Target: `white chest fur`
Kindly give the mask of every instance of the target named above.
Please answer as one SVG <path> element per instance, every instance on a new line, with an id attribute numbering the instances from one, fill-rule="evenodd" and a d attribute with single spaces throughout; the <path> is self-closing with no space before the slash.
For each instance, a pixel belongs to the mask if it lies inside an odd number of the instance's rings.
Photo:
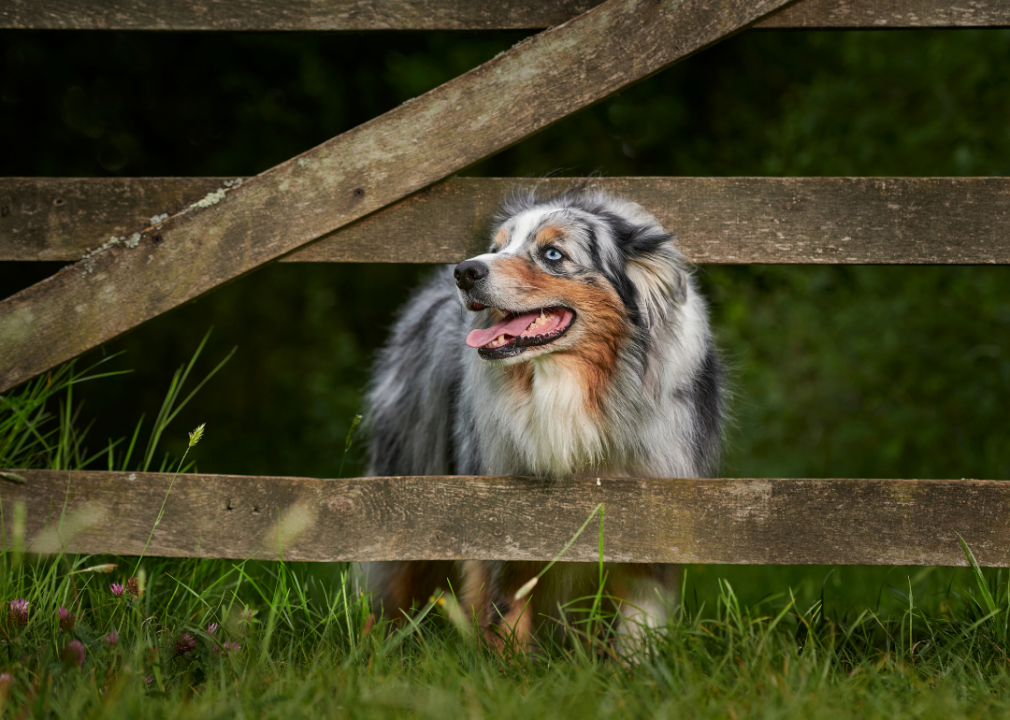
<path id="1" fill-rule="evenodd" d="M 574 475 L 593 472 L 610 464 L 608 454 L 611 449 L 603 417 L 593 410 L 593 405 L 578 375 L 547 356 L 532 363 L 532 381 L 519 386 L 505 375 L 500 367 L 484 365 L 470 368 L 481 376 L 475 386 L 483 388 L 474 406 L 480 438 L 481 455 L 486 466 L 485 471 L 492 474 L 532 474 L 544 476 Z"/>

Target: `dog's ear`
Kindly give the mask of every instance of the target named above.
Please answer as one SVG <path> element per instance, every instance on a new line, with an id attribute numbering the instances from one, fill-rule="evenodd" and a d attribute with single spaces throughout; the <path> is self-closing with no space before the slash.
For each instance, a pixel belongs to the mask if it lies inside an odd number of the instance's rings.
<path id="1" fill-rule="evenodd" d="M 664 233 L 651 237 L 652 248 L 626 255 L 626 273 L 638 291 L 642 313 L 648 327 L 665 321 L 672 306 L 686 301 L 688 290 L 688 274 L 682 263 L 680 254 L 673 244 L 673 235 Z"/>
<path id="2" fill-rule="evenodd" d="M 689 281 L 688 271 L 681 254 L 674 245 L 674 235 L 665 231 L 655 218 L 637 204 L 628 202 L 622 213 L 623 217 L 611 218 L 611 225 L 617 236 L 617 241 L 625 261 L 625 273 L 636 289 L 643 318 L 648 327 L 666 320 L 671 307 L 687 300 Z"/>

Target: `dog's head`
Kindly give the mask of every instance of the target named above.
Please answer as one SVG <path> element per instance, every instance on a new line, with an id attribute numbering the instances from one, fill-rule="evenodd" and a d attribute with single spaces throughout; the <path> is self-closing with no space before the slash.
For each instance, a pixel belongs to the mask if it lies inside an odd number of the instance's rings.
<path id="1" fill-rule="evenodd" d="M 471 311 L 490 311 L 489 327 L 471 331 L 465 341 L 485 360 L 513 364 L 551 353 L 574 354 L 592 359 L 595 365 L 612 362 L 624 340 L 666 321 L 672 308 L 686 300 L 690 286 L 681 256 L 657 220 L 637 204 L 612 197 L 604 193 L 579 191 L 540 201 L 533 194 L 509 197 L 494 224 L 490 252 L 459 263 L 454 272 L 461 304 Z"/>

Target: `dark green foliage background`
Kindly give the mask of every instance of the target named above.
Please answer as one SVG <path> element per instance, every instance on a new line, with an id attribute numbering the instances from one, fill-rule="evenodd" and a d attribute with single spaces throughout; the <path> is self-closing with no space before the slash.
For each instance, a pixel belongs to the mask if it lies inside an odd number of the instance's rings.
<path id="1" fill-rule="evenodd" d="M 734 397 L 724 474 L 729 476 L 1007 478 L 1010 474 L 1010 268 L 710 266 L 697 269 L 711 304 L 718 339 L 732 370 Z M 473 175 L 924 175 L 1010 175 L 1010 31 L 992 30 L 849 33 L 751 32 L 737 36 L 468 170 Z M 443 82 L 512 46 L 523 34 L 208 34 L 3 32 L 0 108 L 0 176 L 247 175 L 257 173 Z M 98 418 L 90 437 L 94 447 L 130 432 L 140 412 L 156 413 L 172 370 L 187 359 L 210 324 L 216 328 L 199 368 L 206 372 L 235 344 L 239 353 L 180 417 L 174 441 L 180 453 L 187 429 L 206 421 L 208 430 L 197 459 L 202 472 L 335 476 L 350 420 L 357 410 L 371 357 L 423 267 L 382 265 L 270 266 L 154 321 L 102 349 L 126 353 L 113 364 L 136 369 L 132 376 L 80 387 L 85 416 Z M 59 266 L 0 263 L 0 296 L 8 295 Z M 353 453 L 346 474 L 360 472 L 360 456 Z"/>

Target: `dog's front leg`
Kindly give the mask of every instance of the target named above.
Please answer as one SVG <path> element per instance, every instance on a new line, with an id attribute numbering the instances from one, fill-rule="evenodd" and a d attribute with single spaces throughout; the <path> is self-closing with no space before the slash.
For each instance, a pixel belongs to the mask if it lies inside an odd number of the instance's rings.
<path id="1" fill-rule="evenodd" d="M 470 561 L 466 564 L 464 598 L 465 606 L 472 608 L 475 619 L 486 642 L 501 653 L 519 649 L 526 651 L 534 639 L 536 612 L 536 589 L 520 598 L 516 597 L 517 592 L 542 570 L 543 562 Z"/>
<path id="2" fill-rule="evenodd" d="M 395 621 L 423 606 L 432 596 L 458 586 L 458 576 L 455 561 L 387 561 L 364 563 L 360 566 L 364 589 L 372 594 L 373 608 L 375 612 Z"/>
<path id="3" fill-rule="evenodd" d="M 623 654 L 627 657 L 646 650 L 651 635 L 663 633 L 671 614 L 678 605 L 680 569 L 678 565 L 653 563 L 629 564 L 608 565 L 608 592 L 616 603 L 622 620 L 618 630 L 618 644 Z"/>

